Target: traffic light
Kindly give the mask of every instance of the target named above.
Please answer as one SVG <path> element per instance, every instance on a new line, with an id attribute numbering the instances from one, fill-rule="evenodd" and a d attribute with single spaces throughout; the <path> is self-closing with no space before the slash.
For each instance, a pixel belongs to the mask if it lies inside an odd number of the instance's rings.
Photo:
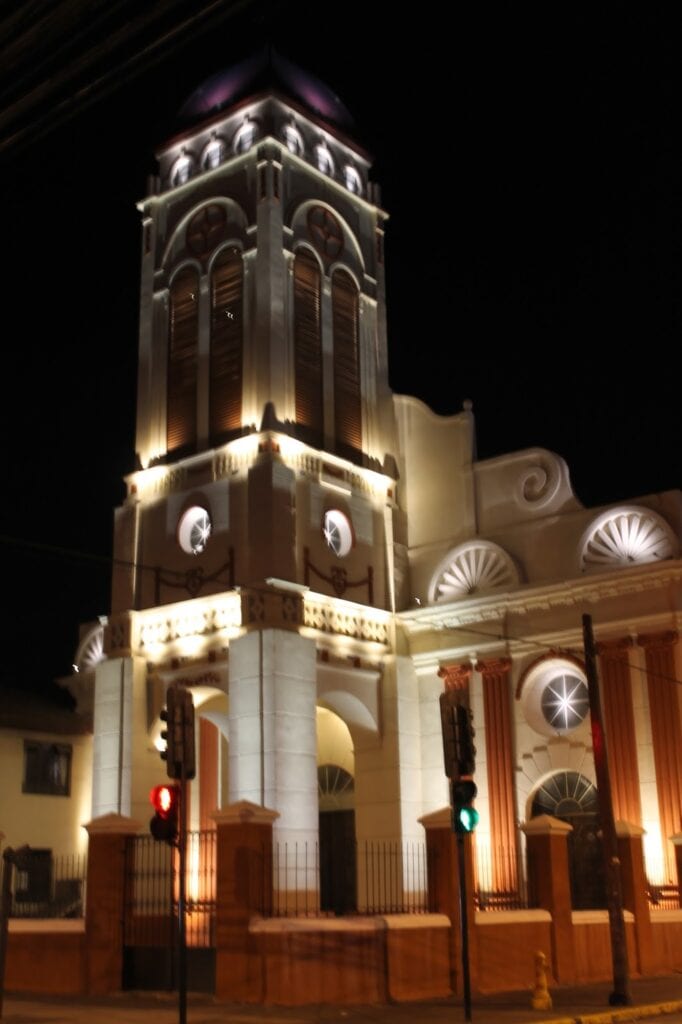
<path id="1" fill-rule="evenodd" d="M 177 688 L 171 685 L 166 691 L 166 707 L 161 710 L 160 715 L 161 720 L 167 724 L 167 728 L 161 731 L 161 739 L 166 742 L 166 746 L 160 753 L 161 758 L 167 762 L 167 773 L 170 778 L 176 778 L 175 768 L 178 763 L 178 739 L 180 739 L 176 726 L 177 718 Z"/>
<path id="2" fill-rule="evenodd" d="M 477 787 L 472 779 L 460 779 L 452 783 L 453 823 L 455 833 L 473 833 L 479 820 L 479 812 L 472 806 L 477 794 Z"/>
<path id="3" fill-rule="evenodd" d="M 456 716 L 457 708 L 457 699 L 455 691 L 447 690 L 440 694 L 440 703 L 442 738 L 443 742 L 444 767 L 446 776 L 453 781 L 459 776 L 458 759 L 457 726 Z"/>
<path id="4" fill-rule="evenodd" d="M 473 714 L 469 707 L 459 703 L 456 708 L 457 730 L 457 751 L 459 776 L 472 776 L 475 771 L 475 763 L 476 749 L 473 742 L 475 731 L 473 727 Z"/>
<path id="5" fill-rule="evenodd" d="M 162 784 L 154 787 L 150 793 L 150 801 L 156 813 L 150 818 L 150 831 L 155 839 L 172 844 L 177 840 L 179 815 L 180 787 L 173 784 Z"/>
<path id="6" fill-rule="evenodd" d="M 161 758 L 167 762 L 167 773 L 169 778 L 176 779 L 193 779 L 196 773 L 194 723 L 195 716 L 193 700 L 191 692 L 183 686 L 171 684 L 166 691 L 166 707 L 161 710 L 160 717 L 167 724 L 167 728 L 161 732 L 161 739 L 166 741 L 166 748 L 160 752 Z"/>

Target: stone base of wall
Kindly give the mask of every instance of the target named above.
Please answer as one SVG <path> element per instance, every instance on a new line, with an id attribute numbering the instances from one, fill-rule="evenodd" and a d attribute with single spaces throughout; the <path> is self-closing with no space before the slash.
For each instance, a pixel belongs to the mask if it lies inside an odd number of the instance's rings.
<path id="1" fill-rule="evenodd" d="M 248 957 L 248 990 L 259 1003 L 288 1006 L 311 1004 L 367 1004 L 443 998 L 452 994 L 451 979 L 459 974 L 460 965 L 451 963 L 450 921 L 445 915 L 429 914 L 337 919 L 252 919 L 242 955 Z M 7 992 L 76 995 L 88 992 L 88 949 L 84 921 L 10 921 L 5 984 Z M 476 915 L 474 937 L 478 967 L 476 992 L 491 993 L 533 988 L 535 951 L 541 950 L 551 965 L 551 919 L 547 911 L 511 911 Z M 577 984 L 608 980 L 613 976 L 607 912 L 574 913 L 573 930 Z M 669 974 L 682 969 L 682 910 L 651 911 L 652 939 L 656 974 Z M 240 975 L 230 958 L 221 958 L 218 950 L 216 995 L 227 1002 L 243 1000 L 244 993 L 232 989 Z M 633 922 L 628 919 L 626 929 L 631 977 L 641 976 L 637 963 Z M 549 985 L 557 984 L 550 972 Z"/>

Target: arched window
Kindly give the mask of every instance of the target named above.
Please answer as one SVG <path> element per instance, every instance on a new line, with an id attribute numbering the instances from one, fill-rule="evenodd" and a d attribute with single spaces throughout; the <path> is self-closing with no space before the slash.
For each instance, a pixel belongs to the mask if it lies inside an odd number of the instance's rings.
<path id="1" fill-rule="evenodd" d="M 294 263 L 294 343 L 296 422 L 306 428 L 306 438 L 311 443 L 321 445 L 323 436 L 322 355 L 321 338 L 321 308 L 320 304 L 321 280 L 319 265 L 313 255 L 303 248 L 297 252 Z"/>
<path id="2" fill-rule="evenodd" d="M 167 389 L 167 450 L 171 451 L 197 443 L 197 364 L 199 285 L 197 271 L 191 268 L 184 268 L 175 278 L 170 289 L 168 370 Z"/>
<path id="3" fill-rule="evenodd" d="M 210 434 L 212 438 L 241 428 L 242 408 L 243 329 L 243 263 L 240 251 L 234 247 L 221 251 L 214 264 L 211 279 L 211 326 L 210 349 L 209 422 Z"/>
<path id="4" fill-rule="evenodd" d="M 334 272 L 332 284 L 334 395 L 335 435 L 338 454 L 349 456 L 362 449 L 360 373 L 359 354 L 359 300 L 358 291 L 354 281 L 346 271 L 341 270 Z"/>

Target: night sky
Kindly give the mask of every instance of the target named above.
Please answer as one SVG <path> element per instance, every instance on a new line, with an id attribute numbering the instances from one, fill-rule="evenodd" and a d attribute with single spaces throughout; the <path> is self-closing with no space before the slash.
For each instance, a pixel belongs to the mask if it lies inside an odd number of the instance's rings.
<path id="1" fill-rule="evenodd" d="M 18 146 L 8 145 L 7 115 L 18 86 L 0 71 L 0 159 L 4 236 L 2 437 L 5 443 L 5 491 L 0 524 L 5 590 L 3 684 L 39 688 L 70 668 L 80 623 L 107 612 L 113 509 L 124 497 L 122 478 L 134 465 L 140 221 L 135 202 L 144 196 L 155 145 L 172 133 L 182 101 L 209 75 L 242 59 L 267 42 L 330 85 L 356 118 L 356 136 L 375 157 L 373 179 L 380 182 L 389 219 L 386 243 L 390 376 L 394 391 L 415 394 L 440 413 L 457 412 L 471 398 L 476 415 L 479 459 L 539 444 L 565 457 L 578 498 L 589 506 L 681 487 L 678 368 L 682 286 L 682 156 L 679 76 L 682 18 L 672 5 L 651 5 L 613 21 L 559 5 L 480 6 L 465 15 L 439 5 L 421 5 L 419 25 L 384 4 L 351 8 L 295 2 L 246 5 L 220 24 L 160 51 L 163 58 L 136 72 L 123 50 L 99 70 L 111 74 L 109 93 L 88 104 L 46 99 Z"/>

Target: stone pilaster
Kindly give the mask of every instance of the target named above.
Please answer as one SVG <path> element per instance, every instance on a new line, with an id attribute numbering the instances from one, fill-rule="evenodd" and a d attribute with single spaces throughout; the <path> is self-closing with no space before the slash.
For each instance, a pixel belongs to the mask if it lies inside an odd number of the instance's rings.
<path id="1" fill-rule="evenodd" d="M 601 690 L 606 733 L 608 740 L 608 753 L 614 816 L 616 820 L 625 821 L 641 826 L 641 811 L 639 777 L 632 694 L 629 664 L 629 653 L 634 644 L 630 637 L 615 641 L 600 642 L 597 647 L 600 660 Z"/>
<path id="2" fill-rule="evenodd" d="M 682 715 L 680 699 L 680 689 L 676 684 L 674 649 L 679 637 L 676 632 L 669 631 L 656 634 L 640 635 L 637 641 L 645 650 L 656 780 L 662 836 L 663 856 L 667 879 L 674 883 L 678 879 L 674 849 L 670 838 L 682 831 Z"/>
<path id="3" fill-rule="evenodd" d="M 477 663 L 476 668 L 482 675 L 487 768 L 491 855 L 492 865 L 492 884 L 495 891 L 516 891 L 518 884 L 517 871 L 516 820 L 513 773 L 514 769 L 513 736 L 511 703 L 512 699 L 510 673 L 511 661 L 508 657 Z"/>

